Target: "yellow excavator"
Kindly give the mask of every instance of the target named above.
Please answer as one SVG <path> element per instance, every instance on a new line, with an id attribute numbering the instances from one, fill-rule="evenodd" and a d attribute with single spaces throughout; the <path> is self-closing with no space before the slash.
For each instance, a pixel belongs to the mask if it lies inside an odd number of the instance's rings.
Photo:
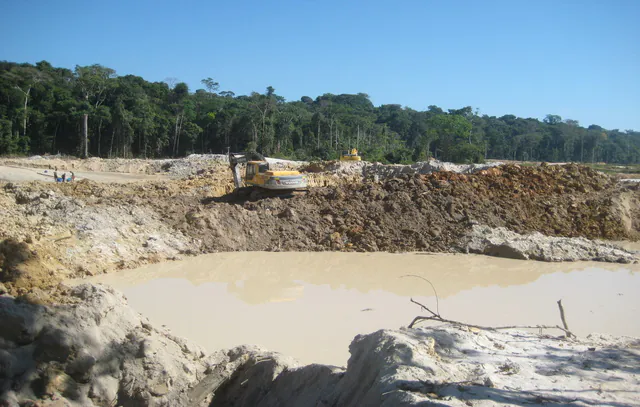
<path id="1" fill-rule="evenodd" d="M 253 152 L 249 153 L 229 153 L 229 161 L 233 176 L 236 193 L 241 194 L 248 193 L 252 199 L 277 195 L 282 195 L 291 194 L 297 191 L 304 190 L 308 187 L 308 181 L 306 176 L 297 171 L 277 171 L 269 169 L 269 164 L 263 156 L 258 153 Z M 245 177 L 241 177 L 239 164 L 246 164 Z"/>
<path id="2" fill-rule="evenodd" d="M 340 161 L 361 161 L 361 157 L 358 153 L 357 149 L 354 148 L 349 151 L 346 150 L 342 152 L 341 156 L 340 157 Z"/>

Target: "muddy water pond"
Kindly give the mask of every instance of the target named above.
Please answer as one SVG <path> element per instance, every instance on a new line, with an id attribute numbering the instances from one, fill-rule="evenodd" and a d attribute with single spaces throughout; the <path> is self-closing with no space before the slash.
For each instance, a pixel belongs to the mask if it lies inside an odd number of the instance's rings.
<path id="1" fill-rule="evenodd" d="M 450 255 L 370 253 L 292 253 L 236 252 L 213 254 L 90 278 L 89 281 L 110 284 L 125 294 L 131 306 L 158 325 L 166 325 L 174 334 L 188 338 L 210 351 L 245 344 L 254 344 L 292 356 L 305 363 L 317 362 L 345 366 L 349 355 L 348 346 L 355 335 L 387 328 L 406 326 L 415 316 L 424 314 L 409 298 L 420 301 L 446 318 L 484 325 L 560 324 L 556 301 L 562 298 L 570 328 L 580 336 L 594 332 L 640 336 L 640 266 L 597 263 L 548 263 L 503 259 L 472 255 Z M 437 301 L 430 284 L 415 276 L 430 280 L 437 292 Z"/>

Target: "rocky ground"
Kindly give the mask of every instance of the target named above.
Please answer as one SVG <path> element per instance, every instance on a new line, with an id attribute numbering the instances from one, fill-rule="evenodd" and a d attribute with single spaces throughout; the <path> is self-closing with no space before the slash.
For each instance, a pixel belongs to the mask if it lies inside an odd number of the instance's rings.
<path id="1" fill-rule="evenodd" d="M 551 261 L 574 261 L 585 260 L 624 263 L 632 263 L 638 261 L 637 253 L 622 249 L 619 245 L 582 238 L 552 237 L 544 235 L 538 232 L 526 235 L 519 234 L 502 227 L 494 228 L 486 226 L 474 225 L 465 237 L 460 240 L 459 248 L 470 253 L 482 254 L 499 257 L 526 260 Z"/>
<path id="2" fill-rule="evenodd" d="M 167 179 L 126 183 L 100 183 L 86 179 L 76 183 L 0 182 L 0 294 L 0 384 L 4 405 L 28 405 L 27 399 L 39 399 L 42 405 L 141 405 L 251 405 L 474 405 L 546 403 L 580 405 L 631 405 L 638 394 L 638 341 L 626 338 L 592 338 L 572 341 L 523 333 L 474 332 L 454 327 L 421 330 L 383 331 L 354 340 L 347 370 L 324 366 L 299 367 L 282 356 L 246 347 L 206 357 L 196 347 L 153 327 L 128 307 L 122 297 L 108 288 L 86 285 L 71 290 L 59 283 L 65 278 L 101 273 L 191 255 L 221 251 L 457 251 L 545 261 L 589 260 L 623 262 L 637 261 L 637 255 L 599 240 L 637 240 L 640 235 L 640 184 L 627 183 L 578 165 L 523 167 L 513 164 L 494 166 L 456 166 L 434 162 L 407 166 L 386 166 L 364 163 L 311 163 L 273 162 L 273 166 L 306 170 L 312 187 L 307 194 L 253 201 L 231 194 L 234 186 L 223 156 L 195 156 L 179 160 L 65 160 L 58 158 L 3 160 L 1 165 L 153 174 L 164 173 Z M 593 386 L 611 376 L 611 384 Z"/>
<path id="3" fill-rule="evenodd" d="M 203 350 L 165 331 L 151 327 L 146 320 L 127 306 L 125 298 L 108 287 L 84 285 L 66 291 L 70 305 L 49 307 L 16 301 L 10 297 L 0 297 L 0 320 L 4 321 L 0 338 L 2 342 L 0 353 L 2 405 L 24 405 L 27 400 L 40 399 L 40 405 L 66 406 L 70 400 L 82 406 L 133 405 L 176 405 L 183 394 L 183 390 L 194 385 L 208 367 Z"/>

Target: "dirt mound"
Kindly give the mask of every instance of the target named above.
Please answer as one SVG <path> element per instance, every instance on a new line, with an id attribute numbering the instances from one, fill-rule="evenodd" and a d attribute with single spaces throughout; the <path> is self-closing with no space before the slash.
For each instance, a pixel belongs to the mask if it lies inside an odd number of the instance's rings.
<path id="1" fill-rule="evenodd" d="M 425 174 L 430 174 L 436 172 L 452 172 L 462 174 L 469 174 L 494 167 L 502 164 L 498 162 L 494 162 L 483 164 L 456 164 L 433 159 L 427 162 L 420 162 L 409 165 L 380 165 L 378 164 L 368 165 L 363 168 L 363 178 L 371 180 L 376 180 L 394 178 L 402 175 Z"/>
<path id="2" fill-rule="evenodd" d="M 374 165 L 363 161 L 341 161 L 334 160 L 330 161 L 322 161 L 312 162 L 299 168 L 301 171 L 311 173 L 331 173 L 339 175 L 358 175 L 362 176 L 365 166 Z"/>
<path id="3" fill-rule="evenodd" d="M 125 159 L 116 158 L 112 159 L 93 158 L 83 159 L 67 156 L 34 156 L 27 158 L 4 158 L 0 159 L 0 164 L 5 165 L 32 168 L 57 169 L 60 171 L 87 171 L 108 172 L 142 174 L 153 174 L 161 171 L 163 163 L 170 160 Z"/>
<path id="4" fill-rule="evenodd" d="M 60 280 L 69 274 L 48 250 L 42 248 L 36 249 L 32 245 L 12 239 L 7 239 L 0 242 L 0 292 L 5 291 L 15 296 L 19 296 L 21 300 L 36 304 L 46 304 L 60 298 L 57 289 Z"/>
<path id="5" fill-rule="evenodd" d="M 630 228 L 624 211 L 620 204 L 620 197 L 633 194 L 637 214 L 637 192 L 619 190 L 614 180 L 587 168 L 573 165 L 521 168 L 513 164 L 466 175 L 447 172 L 399 177 L 379 183 L 360 183 L 314 189 L 306 196 L 287 199 L 271 199 L 234 205 L 213 202 L 173 221 L 179 230 L 202 241 L 204 251 L 229 250 L 310 250 L 411 251 L 416 250 L 449 251 L 472 225 L 479 224 L 495 227 L 505 227 L 518 233 L 531 233 L 537 231 L 550 236 L 580 237 L 610 239 L 623 239 L 637 236 L 637 223 Z M 167 202 L 151 204 L 162 208 Z"/>
<path id="6" fill-rule="evenodd" d="M 312 162 L 301 167 L 301 171 L 312 173 L 334 174 L 340 176 L 359 176 L 364 179 L 371 180 L 383 180 L 398 177 L 403 175 L 426 174 L 430 174 L 436 172 L 451 172 L 463 174 L 469 174 L 501 165 L 498 161 L 484 164 L 456 164 L 432 159 L 426 162 L 418 162 L 410 165 L 392 164 L 385 165 L 380 163 L 340 161 L 334 161 Z"/>
<path id="7" fill-rule="evenodd" d="M 527 260 L 531 259 L 541 261 L 553 262 L 586 260 L 622 263 L 632 263 L 638 260 L 634 253 L 625 250 L 615 245 L 590 240 L 583 238 L 570 238 L 545 236 L 538 232 L 527 235 L 521 235 L 503 228 L 491 228 L 486 226 L 474 225 L 471 231 L 460 243 L 461 250 L 468 252 L 500 257 Z"/>
<path id="8" fill-rule="evenodd" d="M 66 406 L 71 405 L 94 406 L 126 405 L 149 406 L 176 406 L 189 404 L 184 391 L 198 383 L 216 357 L 206 358 L 203 350 L 197 346 L 173 335 L 165 329 L 157 329 L 128 306 L 123 295 L 108 287 L 85 284 L 68 290 L 67 299 L 69 304 L 44 307 L 0 295 L 0 318 L 3 328 L 0 333 L 0 406 L 34 405 Z"/>
<path id="9" fill-rule="evenodd" d="M 639 383 L 632 379 L 638 372 L 638 340 L 634 338 L 594 335 L 582 340 L 573 340 L 519 331 L 495 331 L 445 325 L 432 328 L 385 330 L 355 337 L 349 348 L 351 355 L 346 370 L 323 365 L 291 366 L 282 356 L 257 349 L 238 348 L 229 352 L 231 359 L 249 358 L 214 394 L 212 405 L 259 406 L 461 406 L 529 405 L 632 406 L 637 396 Z M 602 376 L 610 372 L 624 379 L 607 381 L 607 391 L 602 391 Z"/>

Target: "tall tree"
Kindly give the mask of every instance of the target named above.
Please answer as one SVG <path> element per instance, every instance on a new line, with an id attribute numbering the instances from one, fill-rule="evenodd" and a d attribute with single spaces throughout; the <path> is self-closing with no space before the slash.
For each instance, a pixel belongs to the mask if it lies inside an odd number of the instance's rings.
<path id="1" fill-rule="evenodd" d="M 219 83 L 214 81 L 212 78 L 209 77 L 200 81 L 202 82 L 200 83 L 204 84 L 208 92 L 214 94 L 219 90 Z"/>
<path id="2" fill-rule="evenodd" d="M 76 65 L 75 72 L 78 87 L 81 97 L 85 104 L 83 107 L 82 136 L 82 148 L 81 157 L 88 158 L 89 138 L 88 132 L 89 126 L 88 122 L 90 114 L 96 110 L 105 100 L 107 96 L 107 91 L 110 86 L 110 80 L 115 77 L 115 70 L 101 66 L 103 65 L 94 64 L 94 65 L 82 67 Z"/>

